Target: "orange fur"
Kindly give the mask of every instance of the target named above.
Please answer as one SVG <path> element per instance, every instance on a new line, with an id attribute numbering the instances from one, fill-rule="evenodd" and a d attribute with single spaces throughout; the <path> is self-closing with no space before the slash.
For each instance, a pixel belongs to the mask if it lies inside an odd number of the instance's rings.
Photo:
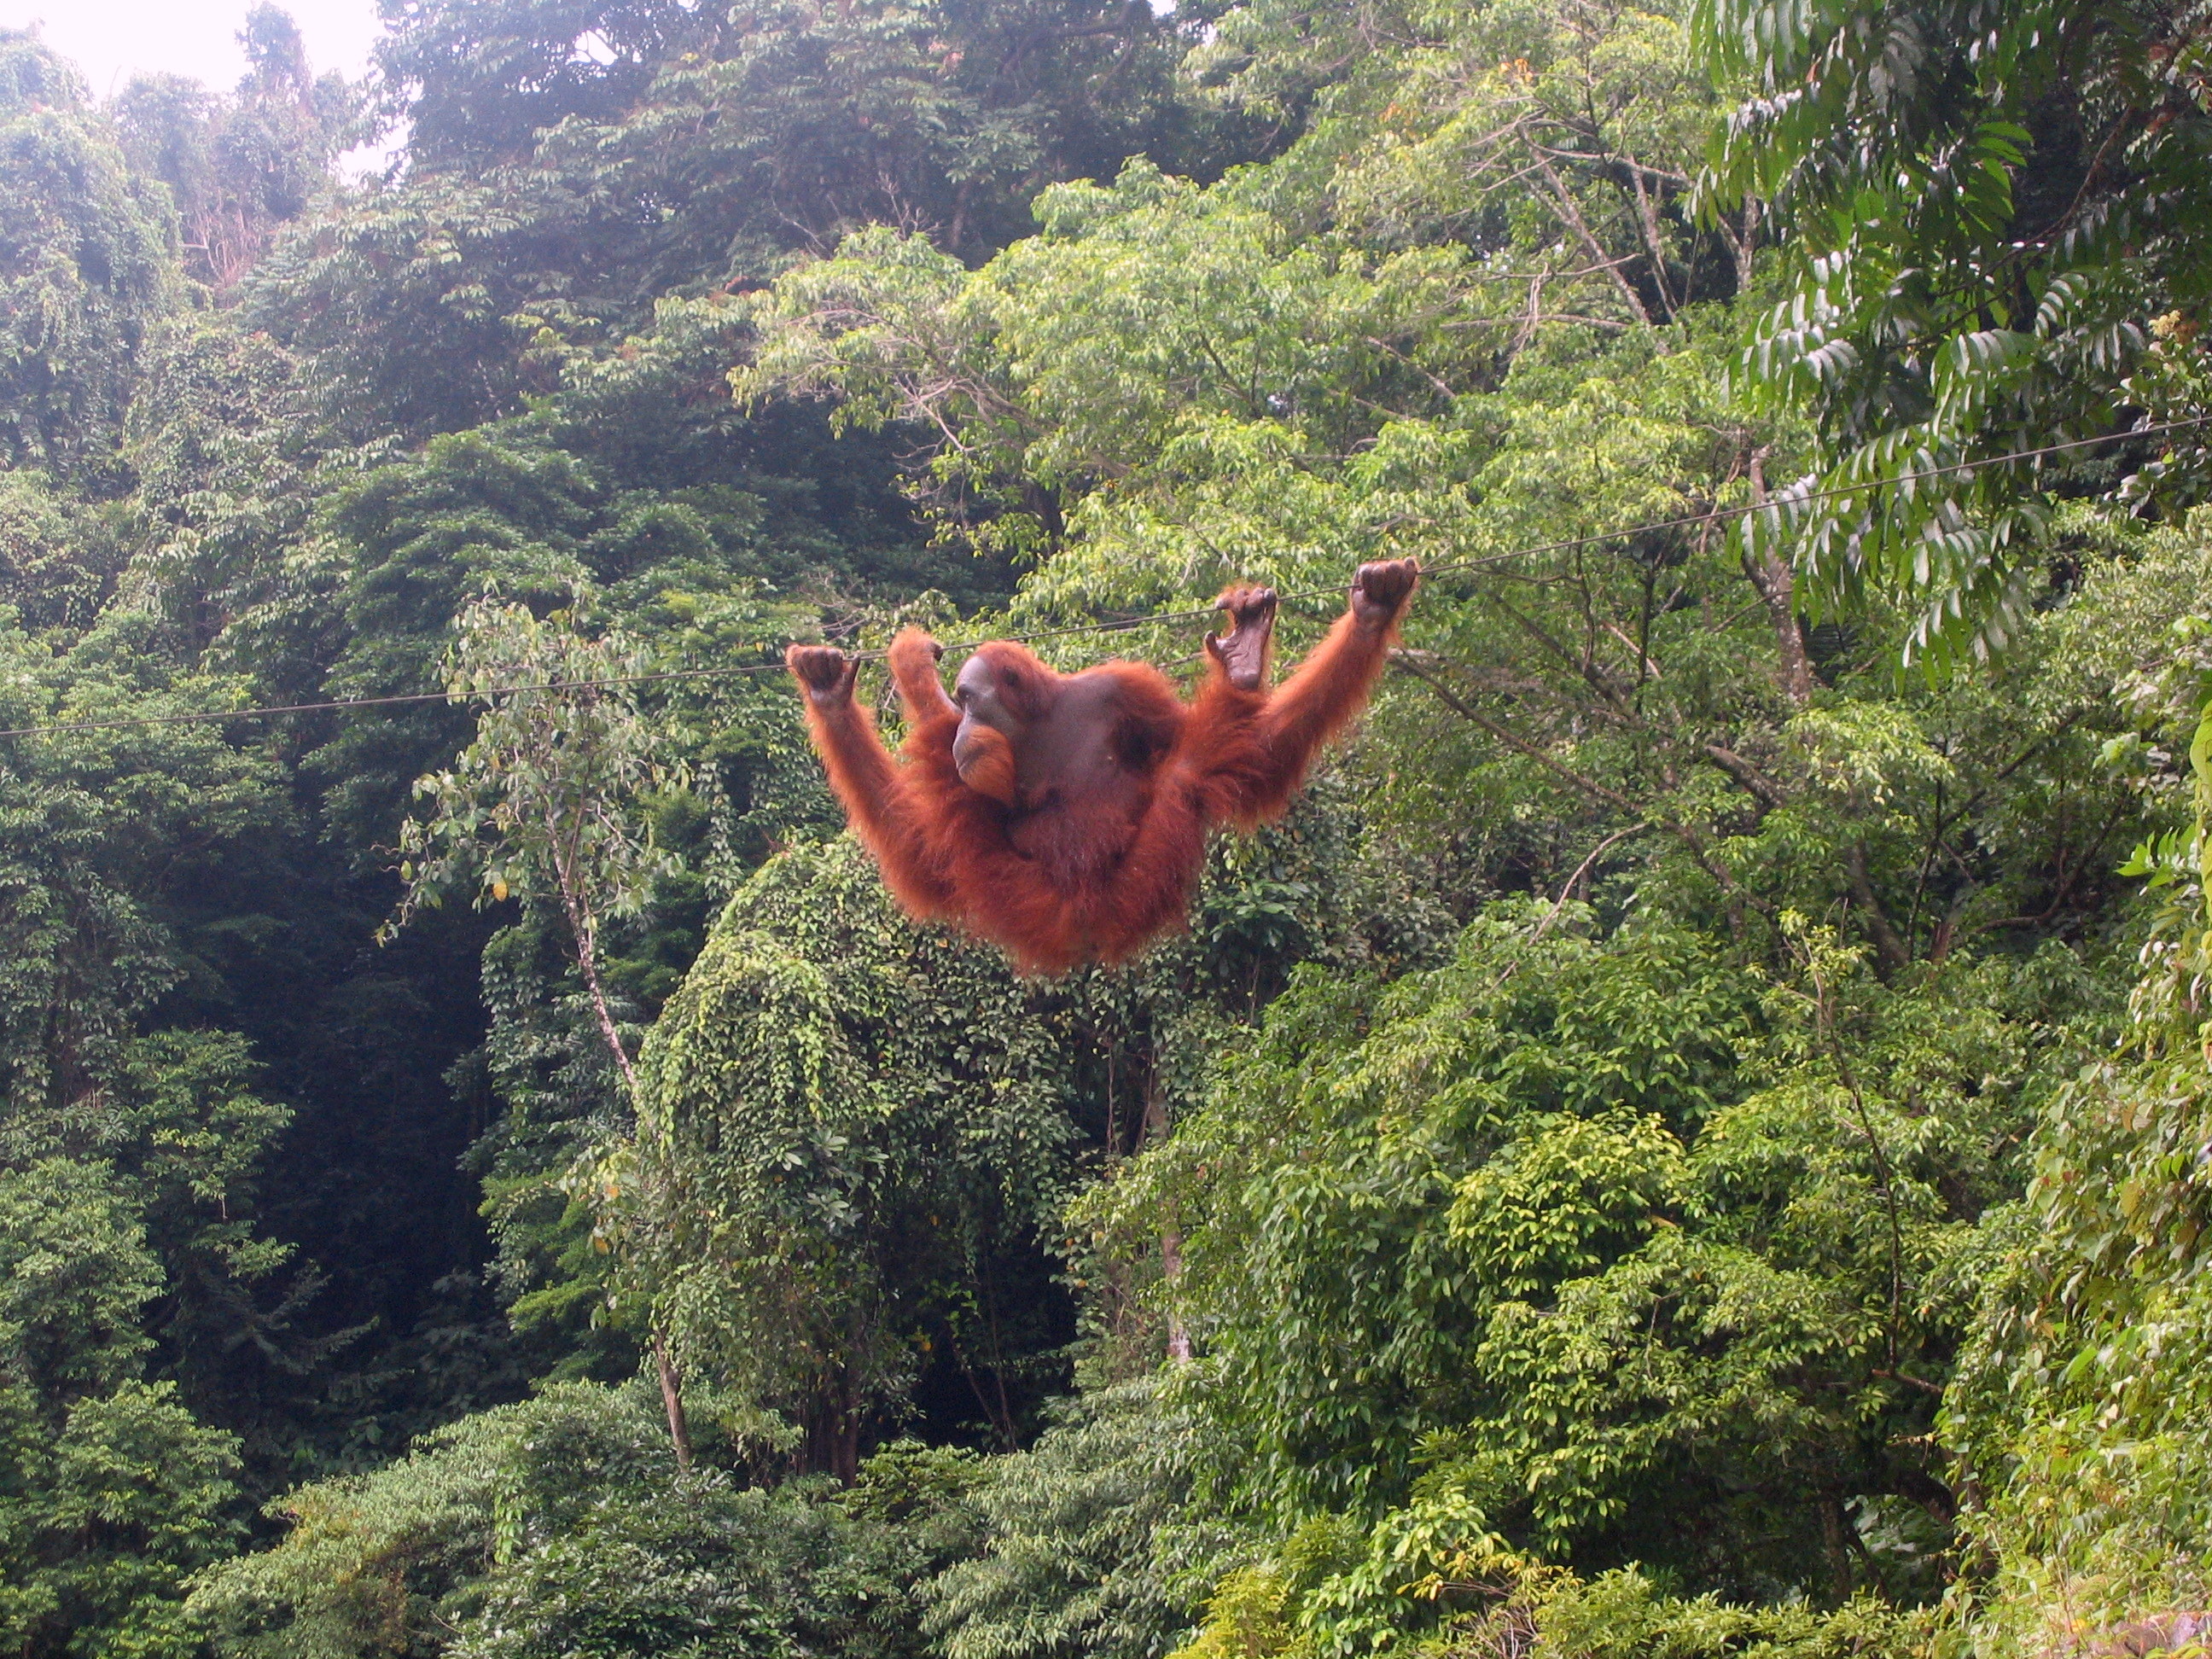
<path id="1" fill-rule="evenodd" d="M 998 731 L 986 729 L 975 733 L 972 740 L 981 752 L 968 764 L 966 780 L 969 787 L 1001 805 L 1011 807 L 1018 803 L 1018 794 L 1017 763 L 1012 742 Z"/>
<path id="2" fill-rule="evenodd" d="M 949 921 L 1002 947 L 1023 972 L 1057 974 L 1085 962 L 1119 963 L 1184 921 L 1211 830 L 1227 823 L 1248 831 L 1287 811 L 1320 748 L 1358 717 L 1382 669 L 1396 627 L 1362 629 L 1348 612 L 1288 681 L 1272 693 L 1233 687 L 1216 659 L 1194 700 L 1186 704 L 1156 668 L 1118 660 L 1064 677 L 1009 641 L 982 646 L 995 671 L 1014 675 L 1027 703 L 1043 708 L 1079 679 L 1113 711 L 1116 763 L 1086 776 L 1081 794 L 1010 806 L 1015 756 L 1003 738 L 1006 787 L 985 793 L 963 781 L 951 755 L 960 717 L 939 681 L 935 644 L 915 629 L 900 635 L 889 655 L 908 724 L 900 765 L 893 765 L 870 719 L 849 696 L 826 710 L 807 699 L 809 729 L 855 831 L 874 855 L 894 896 L 916 919 Z"/>

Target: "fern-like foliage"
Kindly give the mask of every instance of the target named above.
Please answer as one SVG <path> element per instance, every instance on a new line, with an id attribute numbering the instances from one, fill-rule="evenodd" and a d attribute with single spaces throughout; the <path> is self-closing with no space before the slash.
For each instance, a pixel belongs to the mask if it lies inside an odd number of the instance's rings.
<path id="1" fill-rule="evenodd" d="M 1749 551 L 1794 555 L 1809 605 L 1833 611 L 1874 593 L 1914 608 L 1907 653 L 1936 669 L 2004 646 L 2037 588 L 2054 498 L 2105 490 L 2156 459 L 2172 422 L 2202 411 L 2150 405 L 2136 381 L 2158 316 L 2200 309 L 2212 265 L 2212 211 L 2191 185 L 2212 155 L 2212 5 L 2104 0 L 1699 0 L 1692 34 L 1708 70 L 1740 100 L 1713 136 L 1701 186 L 1709 214 L 1761 200 L 1774 208 L 1791 264 L 1785 294 L 1754 326 L 1741 366 L 1753 394 L 1815 410 L 1831 441 L 1832 464 L 1778 491 L 1743 529 Z M 2159 432 L 2124 444 L 2084 444 L 2152 426 Z"/>

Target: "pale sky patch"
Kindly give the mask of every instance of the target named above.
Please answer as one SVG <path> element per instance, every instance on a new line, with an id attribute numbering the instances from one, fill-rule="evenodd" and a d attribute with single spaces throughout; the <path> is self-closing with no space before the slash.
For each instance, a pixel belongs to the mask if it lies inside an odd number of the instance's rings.
<path id="1" fill-rule="evenodd" d="M 230 91 L 245 72 L 245 58 L 234 38 L 254 0 L 0 0 L 0 26 L 21 28 L 37 21 L 46 43 L 75 62 L 96 98 L 106 99 L 121 92 L 135 75 L 170 72 L 197 79 L 216 91 Z M 363 74 L 381 25 L 373 0 L 277 0 L 295 19 L 304 37 L 311 65 L 317 74 L 334 69 L 354 79 Z"/>

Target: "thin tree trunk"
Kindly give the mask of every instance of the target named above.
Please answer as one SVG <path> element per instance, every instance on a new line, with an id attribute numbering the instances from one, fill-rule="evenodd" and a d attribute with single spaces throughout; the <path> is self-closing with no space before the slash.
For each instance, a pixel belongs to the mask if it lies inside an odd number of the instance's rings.
<path id="1" fill-rule="evenodd" d="M 1784 689 L 1795 707 L 1808 706 L 1815 684 L 1794 605 L 1794 578 L 1789 564 L 1769 553 L 1754 555 L 1747 546 L 1742 558 L 1746 574 L 1768 610 L 1781 664 Z M 1771 498 L 1763 474 L 1764 451 L 1753 453 L 1748 467 L 1755 503 L 1763 510 Z"/>
<path id="2" fill-rule="evenodd" d="M 803 1412 L 803 1437 L 800 1455 L 803 1468 L 808 1473 L 828 1473 L 847 1486 L 857 1479 L 862 1418 L 848 1370 L 841 1367 L 815 1394 Z"/>
<path id="3" fill-rule="evenodd" d="M 1171 1300 L 1167 1344 L 1169 1356 L 1179 1364 L 1190 1362 L 1194 1356 L 1194 1349 L 1188 1328 L 1182 1320 L 1179 1308 Z M 1182 1273 L 1180 1232 L 1170 1228 L 1162 1233 L 1161 1253 L 1163 1273 L 1170 1285 L 1171 1297 Z"/>
<path id="4" fill-rule="evenodd" d="M 600 1032 L 623 1077 L 635 1109 L 636 1079 L 634 1067 L 613 1018 L 596 966 L 596 921 L 587 897 L 571 868 L 562 865 L 556 866 L 574 944 L 575 958 L 591 1000 Z"/>
<path id="5" fill-rule="evenodd" d="M 1657 216 L 1656 202 L 1646 184 L 1643 167 L 1633 157 L 1623 157 L 1623 163 L 1629 173 L 1633 188 L 1642 233 L 1652 264 L 1654 286 L 1671 320 L 1680 308 L 1668 286 L 1667 273 L 1667 249 Z"/>
<path id="6" fill-rule="evenodd" d="M 1832 1491 L 1822 1491 L 1818 1500 L 1821 1513 L 1824 1553 L 1827 1560 L 1833 1593 L 1838 1604 L 1849 1601 L 1853 1588 L 1853 1578 L 1844 1536 L 1847 1522 L 1840 1500 Z"/>
<path id="7" fill-rule="evenodd" d="M 1193 1358 L 1193 1346 L 1176 1299 L 1182 1267 L 1180 1231 L 1171 1226 L 1163 1230 L 1160 1241 L 1161 1269 L 1169 1291 L 1169 1324 L 1167 1345 L 1170 1356 L 1180 1364 Z M 1142 1134 L 1143 1145 L 1151 1146 L 1164 1142 L 1170 1130 L 1165 1104 L 1156 1068 L 1147 1072 Z"/>
<path id="8" fill-rule="evenodd" d="M 1731 232 L 1723 218 L 1723 236 L 1729 247 L 1735 270 L 1738 295 L 1749 293 L 1754 274 L 1757 236 L 1760 218 L 1760 202 L 1756 197 L 1746 196 L 1740 217 L 1740 228 Z"/>
<path id="9" fill-rule="evenodd" d="M 963 179 L 957 188 L 953 212 L 945 246 L 945 252 L 957 256 L 964 232 L 964 224 L 969 205 L 971 181 Z"/>
<path id="10" fill-rule="evenodd" d="M 1854 842 L 1844 852 L 1844 872 L 1848 890 L 1875 950 L 1878 975 L 1885 981 L 1911 961 L 1911 952 L 1887 915 L 1872 885 L 1863 842 Z"/>
<path id="11" fill-rule="evenodd" d="M 579 950 L 579 963 L 591 998 L 600 1031 L 616 1060 L 635 1109 L 636 1081 L 634 1066 L 621 1040 L 599 981 L 592 951 L 586 946 Z"/>
<path id="12" fill-rule="evenodd" d="M 1589 258 L 1608 274 L 1629 309 L 1647 329 L 1653 325 L 1653 320 L 1642 299 L 1620 270 L 1621 261 L 1612 259 L 1590 230 L 1566 185 L 1549 161 L 1539 154 L 1536 157 L 1536 167 L 1543 174 L 1562 219 L 1581 241 Z"/>
<path id="13" fill-rule="evenodd" d="M 595 919 L 571 867 L 557 866 L 575 947 L 575 959 L 591 999 L 600 1032 L 623 1077 L 633 1110 L 636 1103 L 635 1071 L 613 1019 L 596 966 Z M 690 1469 L 692 1461 L 692 1445 L 681 1393 L 681 1379 L 661 1332 L 655 1328 L 649 1340 L 672 1441 L 680 1471 Z"/>
<path id="14" fill-rule="evenodd" d="M 656 1329 L 651 1337 L 651 1347 L 672 1443 L 679 1470 L 688 1470 L 692 1465 L 693 1450 L 688 1430 L 688 1420 L 681 1397 L 680 1376 L 661 1334 Z"/>
<path id="15" fill-rule="evenodd" d="M 835 1474 L 842 1485 L 849 1486 L 857 1480 L 860 1459 L 860 1419 L 857 1412 L 850 1412 L 840 1429 L 836 1447 Z"/>

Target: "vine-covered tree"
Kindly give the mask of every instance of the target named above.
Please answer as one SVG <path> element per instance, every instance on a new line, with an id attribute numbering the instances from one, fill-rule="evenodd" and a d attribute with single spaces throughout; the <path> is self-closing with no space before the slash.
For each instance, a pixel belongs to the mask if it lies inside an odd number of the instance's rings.
<path id="1" fill-rule="evenodd" d="M 109 123 L 92 107 L 76 72 L 31 34 L 9 30 L 0 36 L 0 457 L 11 470 L 34 469 L 80 479 L 95 496 L 115 493 L 112 453 L 152 331 L 178 304 L 177 231 L 155 192 L 130 173 Z"/>

